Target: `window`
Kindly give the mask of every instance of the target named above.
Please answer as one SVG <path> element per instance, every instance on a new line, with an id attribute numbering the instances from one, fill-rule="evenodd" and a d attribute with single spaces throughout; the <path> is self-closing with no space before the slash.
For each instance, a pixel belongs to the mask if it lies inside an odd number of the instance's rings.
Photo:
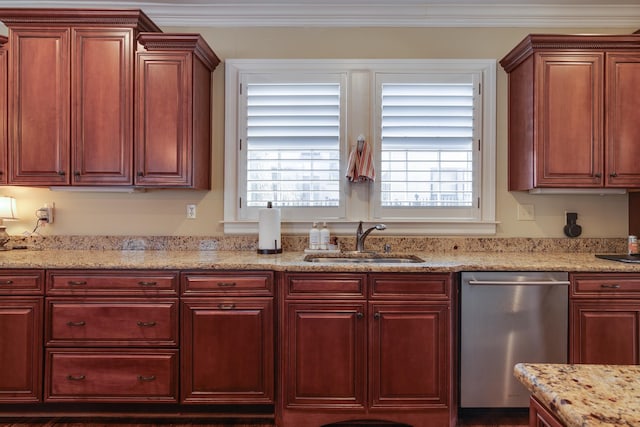
<path id="1" fill-rule="evenodd" d="M 384 222 L 398 231 L 432 234 L 494 234 L 495 227 L 495 60 L 228 60 L 226 64 L 225 205 L 225 232 L 255 232 L 258 209 L 265 207 L 269 201 L 282 210 L 283 232 L 305 232 L 312 221 L 328 221 L 334 232 L 351 232 L 355 221 Z M 352 183 L 346 179 L 347 160 L 359 134 L 364 134 L 372 151 L 376 173 L 376 182 Z"/>

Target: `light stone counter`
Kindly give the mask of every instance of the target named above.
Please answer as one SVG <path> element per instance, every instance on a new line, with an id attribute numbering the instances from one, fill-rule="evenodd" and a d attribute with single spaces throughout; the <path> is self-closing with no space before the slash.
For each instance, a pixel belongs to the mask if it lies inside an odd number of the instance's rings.
<path id="1" fill-rule="evenodd" d="M 356 264 L 312 263 L 303 261 L 305 254 L 301 252 L 286 252 L 276 255 L 260 255 L 253 251 L 179 250 L 14 250 L 0 252 L 0 268 L 68 268 L 89 269 L 93 268 L 126 269 L 265 269 L 279 271 L 342 271 L 365 272 L 369 271 L 442 272 L 477 271 L 481 270 L 599 272 L 640 272 L 640 264 L 629 264 L 598 259 L 591 253 L 559 253 L 452 252 L 443 253 L 425 252 L 414 252 L 426 262 L 406 264 Z"/>
<path id="2" fill-rule="evenodd" d="M 529 389 L 531 393 L 561 421 L 568 427 L 640 426 L 640 366 L 632 365 L 576 365 L 554 364 L 531 364 L 523 363 L 515 366 L 514 371 L 516 377 Z"/>

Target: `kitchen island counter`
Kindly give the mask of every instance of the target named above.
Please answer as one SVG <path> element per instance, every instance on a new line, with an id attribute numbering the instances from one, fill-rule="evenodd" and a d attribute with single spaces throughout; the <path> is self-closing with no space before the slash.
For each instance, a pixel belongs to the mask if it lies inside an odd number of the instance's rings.
<path id="1" fill-rule="evenodd" d="M 640 264 L 631 264 L 599 259 L 590 253 L 548 252 L 544 253 L 516 252 L 511 253 L 497 252 L 451 252 L 447 253 L 415 252 L 425 262 L 400 264 L 314 263 L 304 261 L 304 252 L 286 252 L 274 255 L 260 255 L 253 251 L 181 250 L 14 250 L 0 252 L 0 266 L 5 269 L 16 268 L 69 268 L 88 269 L 92 268 L 111 269 L 204 269 L 251 270 L 264 269 L 278 271 L 344 271 L 357 272 L 380 271 L 425 272 L 493 271 L 558 271 L 581 272 L 640 272 Z"/>
<path id="2" fill-rule="evenodd" d="M 520 363 L 515 366 L 514 374 L 545 407 L 559 420 L 568 427 L 640 426 L 640 366 L 635 365 L 541 364 Z"/>

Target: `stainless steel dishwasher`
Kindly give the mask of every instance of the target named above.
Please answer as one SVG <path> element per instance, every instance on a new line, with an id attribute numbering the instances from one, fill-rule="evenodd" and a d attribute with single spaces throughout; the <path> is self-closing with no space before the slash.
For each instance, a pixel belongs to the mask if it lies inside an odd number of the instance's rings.
<path id="1" fill-rule="evenodd" d="M 567 363 L 568 323 L 568 274 L 561 272 L 462 272 L 461 277 L 461 311 L 460 408 L 505 408 L 528 407 L 529 392 L 513 377 L 513 366 L 520 362 L 543 363 Z"/>

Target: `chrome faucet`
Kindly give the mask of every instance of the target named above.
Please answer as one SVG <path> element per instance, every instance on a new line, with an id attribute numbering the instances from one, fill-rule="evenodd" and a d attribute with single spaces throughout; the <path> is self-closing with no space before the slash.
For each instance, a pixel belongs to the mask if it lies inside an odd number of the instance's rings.
<path id="1" fill-rule="evenodd" d="M 385 230 L 386 226 L 383 224 L 378 224 L 367 229 L 363 232 L 363 223 L 364 222 L 360 221 L 357 229 L 356 236 L 356 252 L 364 252 L 364 245 L 366 237 L 374 230 Z"/>

